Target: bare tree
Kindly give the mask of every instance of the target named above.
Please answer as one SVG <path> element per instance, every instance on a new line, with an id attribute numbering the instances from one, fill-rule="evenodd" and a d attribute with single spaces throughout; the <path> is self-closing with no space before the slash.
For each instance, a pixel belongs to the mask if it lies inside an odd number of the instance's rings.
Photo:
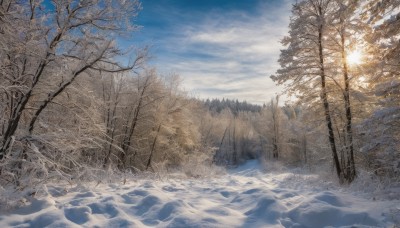
<path id="1" fill-rule="evenodd" d="M 86 74 L 92 74 L 100 70 L 110 72 L 117 72 L 129 70 L 137 66 L 145 56 L 139 55 L 131 65 L 125 67 L 112 60 L 114 56 L 121 55 L 109 31 L 116 33 L 126 30 L 133 30 L 137 28 L 129 22 L 132 17 L 136 16 L 140 6 L 137 0 L 127 1 L 104 1 L 100 0 L 92 1 L 64 1 L 52 0 L 53 8 L 49 8 L 40 1 L 30 1 L 28 5 L 17 1 L 1 2 L 2 11 L 7 11 L 11 21 L 15 20 L 19 26 L 20 32 L 26 32 L 25 36 L 7 34 L 18 41 L 7 40 L 9 45 L 17 50 L 24 50 L 24 52 L 17 53 L 11 48 L 7 50 L 2 49 L 2 55 L 8 56 L 10 64 L 3 66 L 9 69 L 5 75 L 5 85 L 19 85 L 20 91 L 10 98 L 10 115 L 5 127 L 0 150 L 0 161 L 8 153 L 14 136 L 21 122 L 25 122 L 21 118 L 27 111 L 30 115 L 28 127 L 28 131 L 32 133 L 35 123 L 39 116 L 48 105 L 80 76 Z M 47 78 L 59 71 L 63 72 L 57 83 L 48 91 L 37 91 Z M 30 102 L 38 92 L 45 95 L 40 98 L 35 97 L 35 103 Z M 31 114 L 27 110 L 27 106 L 35 111 Z"/>
<path id="2" fill-rule="evenodd" d="M 144 74 L 137 77 L 137 97 L 135 101 L 131 106 L 127 107 L 129 111 L 128 112 L 125 121 L 123 125 L 123 129 L 121 145 L 122 150 L 119 154 L 120 168 L 125 168 L 127 160 L 127 155 L 131 152 L 133 152 L 133 161 L 137 154 L 138 148 L 133 148 L 132 145 L 136 131 L 138 130 L 138 126 L 141 121 L 144 122 L 144 118 L 151 118 L 153 113 L 152 106 L 156 105 L 156 102 L 163 98 L 163 96 L 161 93 L 161 89 L 156 72 L 153 68 L 142 73 Z"/>

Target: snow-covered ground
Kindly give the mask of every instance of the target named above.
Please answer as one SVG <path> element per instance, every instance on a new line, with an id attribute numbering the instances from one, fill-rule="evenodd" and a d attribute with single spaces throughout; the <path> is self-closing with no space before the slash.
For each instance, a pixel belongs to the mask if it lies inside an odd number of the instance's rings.
<path id="1" fill-rule="evenodd" d="M 273 174 L 260 172 L 258 161 L 249 161 L 245 165 L 217 178 L 204 179 L 167 178 L 152 180 L 144 178 L 129 180 L 125 185 L 119 184 L 100 185 L 95 187 L 76 187 L 48 186 L 48 196 L 33 200 L 24 207 L 7 212 L 0 212 L 0 227 L 136 227 L 269 227 L 394 227 L 400 211 L 400 200 L 385 201 L 369 199 L 364 196 L 358 196 L 353 192 L 346 192 L 328 184 L 322 184 L 318 186 L 308 186 L 305 182 L 315 177 L 290 173 Z"/>

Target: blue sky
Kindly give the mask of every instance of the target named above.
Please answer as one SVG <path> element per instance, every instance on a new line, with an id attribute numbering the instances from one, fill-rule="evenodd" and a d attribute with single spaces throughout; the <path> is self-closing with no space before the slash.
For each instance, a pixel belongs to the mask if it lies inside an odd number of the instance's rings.
<path id="1" fill-rule="evenodd" d="M 150 45 L 153 58 L 150 63 L 156 67 L 162 74 L 177 73 L 182 79 L 182 87 L 193 96 L 200 98 L 226 98 L 244 100 L 249 102 L 262 104 L 281 91 L 268 77 L 278 69 L 277 61 L 281 47 L 279 42 L 287 32 L 292 0 L 142 0 L 143 9 L 137 19 L 137 23 L 142 26 L 141 30 L 135 33 L 130 41 L 135 45 Z"/>

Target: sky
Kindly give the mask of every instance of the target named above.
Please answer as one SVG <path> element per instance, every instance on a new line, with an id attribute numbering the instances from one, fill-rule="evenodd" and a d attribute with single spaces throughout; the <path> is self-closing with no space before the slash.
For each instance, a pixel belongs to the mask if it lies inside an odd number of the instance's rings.
<path id="1" fill-rule="evenodd" d="M 275 73 L 279 66 L 277 62 L 282 47 L 279 41 L 287 34 L 290 15 L 290 10 L 292 1 L 288 0 L 142 0 L 142 10 L 139 14 L 136 23 L 142 26 L 140 30 L 134 33 L 130 41 L 139 46 L 147 45 L 151 47 L 152 60 L 150 62 L 162 75 L 178 74 L 182 80 L 182 88 L 192 96 L 202 99 L 211 98 L 224 98 L 244 100 L 257 104 L 262 104 L 267 102 L 276 95 L 281 93 L 282 89 L 276 86 L 268 76 Z"/>

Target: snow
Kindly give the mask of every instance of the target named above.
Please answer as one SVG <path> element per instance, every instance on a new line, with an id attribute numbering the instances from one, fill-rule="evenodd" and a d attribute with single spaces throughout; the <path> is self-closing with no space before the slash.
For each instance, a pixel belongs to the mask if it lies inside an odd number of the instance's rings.
<path id="1" fill-rule="evenodd" d="M 258 161 L 250 161 L 245 164 L 219 177 L 191 179 L 167 176 L 156 180 L 147 178 L 138 178 L 129 180 L 126 184 L 102 184 L 90 187 L 77 186 L 73 187 L 58 185 L 47 186 L 47 195 L 36 199 L 32 199 L 25 206 L 6 212 L 0 212 L 0 227 L 185 227 L 389 227 L 394 226 L 400 211 L 400 200 L 392 200 L 388 201 L 368 199 L 365 195 L 357 196 L 356 192 L 344 191 L 328 183 L 309 186 L 312 181 L 318 182 L 315 175 L 298 174 L 292 172 L 274 173 L 264 173 Z"/>

